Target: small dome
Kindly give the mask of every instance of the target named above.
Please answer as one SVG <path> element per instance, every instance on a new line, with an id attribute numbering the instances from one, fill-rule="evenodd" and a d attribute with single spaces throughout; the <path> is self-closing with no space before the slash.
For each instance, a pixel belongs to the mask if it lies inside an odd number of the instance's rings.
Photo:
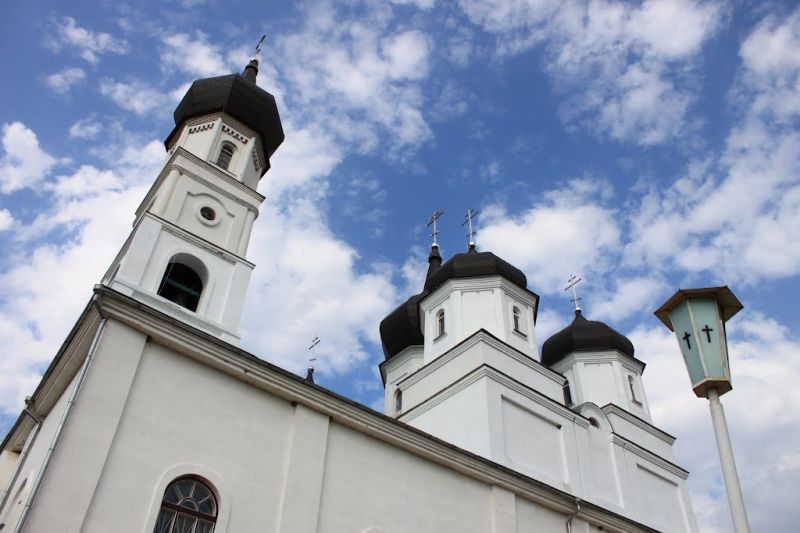
<path id="1" fill-rule="evenodd" d="M 527 279 L 524 273 L 509 263 L 490 252 L 478 252 L 472 247 L 468 252 L 455 255 L 438 269 L 435 274 L 425 281 L 425 289 L 431 293 L 450 279 L 499 275 L 523 289 L 527 289 Z"/>
<path id="2" fill-rule="evenodd" d="M 380 322 L 379 330 L 386 361 L 409 346 L 420 345 L 424 343 L 424 337 L 420 327 L 419 301 L 429 293 L 425 287 L 422 292 L 411 297 L 393 311 Z M 429 264 L 425 282 L 426 288 L 428 282 L 441 266 L 442 259 L 438 249 L 438 245 L 434 244 L 431 249 L 428 260 Z"/>
<path id="3" fill-rule="evenodd" d="M 175 127 L 165 141 L 165 145 L 169 148 L 184 122 L 191 118 L 216 112 L 224 112 L 251 128 L 260 136 L 264 151 L 268 160 L 285 138 L 275 99 L 272 95 L 255 84 L 258 63 L 253 59 L 242 74 L 233 74 L 194 81 L 174 112 Z M 265 173 L 269 165 L 265 165 Z"/>
<path id="4" fill-rule="evenodd" d="M 567 327 L 556 333 L 543 343 L 541 353 L 541 363 L 547 366 L 551 366 L 573 352 L 586 351 L 596 351 L 617 350 L 629 356 L 634 357 L 634 346 L 628 338 L 602 322 L 588 320 L 582 315 L 581 310 L 577 310 L 573 322 Z"/>
<path id="5" fill-rule="evenodd" d="M 422 345 L 425 341 L 420 326 L 419 301 L 428 293 L 424 292 L 411 297 L 393 311 L 381 321 L 379 328 L 381 340 L 386 361 L 409 346 Z"/>

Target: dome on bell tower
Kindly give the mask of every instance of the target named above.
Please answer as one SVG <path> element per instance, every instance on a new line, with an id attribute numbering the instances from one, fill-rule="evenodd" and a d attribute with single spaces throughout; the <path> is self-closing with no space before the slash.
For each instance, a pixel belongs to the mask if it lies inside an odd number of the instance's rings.
<path id="1" fill-rule="evenodd" d="M 256 78 L 258 70 L 258 60 L 252 59 L 241 74 L 232 74 L 196 80 L 192 84 L 174 112 L 175 127 L 165 140 L 165 144 L 168 150 L 180 134 L 182 126 L 188 119 L 217 112 L 223 112 L 255 131 L 260 137 L 264 153 L 268 160 L 284 140 L 284 134 L 274 96 L 256 85 Z M 269 167 L 268 161 L 263 167 L 261 176 L 267 171 Z"/>

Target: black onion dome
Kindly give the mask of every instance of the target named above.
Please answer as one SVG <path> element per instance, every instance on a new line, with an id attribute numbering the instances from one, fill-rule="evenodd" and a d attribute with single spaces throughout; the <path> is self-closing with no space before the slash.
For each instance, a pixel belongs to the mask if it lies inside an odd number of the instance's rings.
<path id="1" fill-rule="evenodd" d="M 473 247 L 466 253 L 457 254 L 443 265 L 438 246 L 433 245 L 428 259 L 429 265 L 423 291 L 407 300 L 388 315 L 380 324 L 380 332 L 385 358 L 387 360 L 396 355 L 409 346 L 424 344 L 424 337 L 420 327 L 420 317 L 419 302 L 450 279 L 501 275 L 516 285 L 527 290 L 527 280 L 525 275 L 518 269 L 490 252 L 477 252 Z"/>
<path id="2" fill-rule="evenodd" d="M 396 355 L 409 346 L 422 345 L 425 341 L 420 326 L 419 301 L 428 294 L 424 292 L 411 297 L 393 311 L 381 321 L 379 328 L 385 359 L 387 360 Z"/>
<path id="3" fill-rule="evenodd" d="M 419 301 L 429 293 L 426 288 L 420 293 L 411 297 L 389 314 L 380 324 L 379 328 L 385 359 L 389 359 L 409 346 L 420 345 L 424 343 L 424 337 L 420 328 Z M 437 245 L 433 244 L 428 259 L 429 265 L 426 277 L 426 287 L 428 282 L 441 266 L 442 259 Z"/>
<path id="4" fill-rule="evenodd" d="M 450 279 L 499 275 L 523 289 L 527 289 L 527 279 L 524 273 L 509 263 L 490 252 L 478 252 L 472 247 L 468 252 L 457 254 L 441 266 L 433 276 L 426 280 L 425 289 L 431 293 Z"/>
<path id="5" fill-rule="evenodd" d="M 546 340 L 542 346 L 541 355 L 541 363 L 546 366 L 551 366 L 573 352 L 586 351 L 594 351 L 617 350 L 629 356 L 634 357 L 634 346 L 628 338 L 602 322 L 588 320 L 582 315 L 581 310 L 577 310 L 573 322 L 567 327 L 556 333 Z"/>
<path id="6" fill-rule="evenodd" d="M 165 141 L 165 145 L 169 148 L 175 136 L 179 133 L 181 125 L 190 118 L 216 112 L 224 112 L 251 128 L 260 136 L 267 159 L 271 156 L 284 140 L 284 134 L 275 99 L 272 95 L 255 84 L 258 62 L 252 59 L 242 74 L 232 74 L 194 81 L 174 112 L 175 127 Z M 262 174 L 270 167 L 266 164 Z"/>

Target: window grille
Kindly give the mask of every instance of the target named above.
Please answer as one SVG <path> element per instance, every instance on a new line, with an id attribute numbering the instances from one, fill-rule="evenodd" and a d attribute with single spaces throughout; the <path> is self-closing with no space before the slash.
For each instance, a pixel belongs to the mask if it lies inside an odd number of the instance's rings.
<path id="1" fill-rule="evenodd" d="M 154 529 L 154 533 L 213 533 L 217 517 L 217 502 L 213 492 L 204 482 L 192 477 L 183 477 L 172 482 L 166 488 Z"/>

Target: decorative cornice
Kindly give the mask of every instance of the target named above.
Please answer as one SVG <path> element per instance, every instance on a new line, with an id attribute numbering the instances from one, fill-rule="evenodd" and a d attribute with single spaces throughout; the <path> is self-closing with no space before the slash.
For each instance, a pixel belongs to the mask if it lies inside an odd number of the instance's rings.
<path id="1" fill-rule="evenodd" d="M 645 367 L 645 363 L 620 351 L 615 349 L 604 352 L 596 351 L 575 351 L 550 366 L 554 369 L 562 373 L 576 362 L 589 363 L 599 363 L 613 361 L 617 361 L 625 368 L 640 375 L 642 374 Z"/>
<path id="2" fill-rule="evenodd" d="M 226 133 L 238 141 L 245 145 L 248 143 L 249 139 L 223 122 L 222 127 L 222 132 Z"/>
<path id="3" fill-rule="evenodd" d="M 657 466 L 671 473 L 684 480 L 688 479 L 689 472 L 681 467 L 665 459 L 621 436 L 612 432 L 612 442 L 617 445 L 631 452 L 652 464 Z"/>
<path id="4" fill-rule="evenodd" d="M 171 233 L 178 236 L 184 240 L 190 242 L 230 263 L 241 263 L 251 268 L 255 268 L 255 264 L 245 258 L 234 253 L 220 246 L 198 236 L 152 213 L 146 212 L 142 218 L 150 218 L 161 224 L 167 232 Z"/>
<path id="5" fill-rule="evenodd" d="M 190 135 L 195 133 L 204 131 L 212 129 L 216 122 L 215 119 L 214 121 L 206 122 L 188 128 L 187 134 Z"/>
<path id="6" fill-rule="evenodd" d="M 590 423 L 587 418 L 534 389 L 529 387 L 486 363 L 483 363 L 475 369 L 436 394 L 405 412 L 399 418 L 404 421 L 413 419 L 463 389 L 482 378 L 487 377 L 502 385 L 569 420 L 574 422 L 583 427 L 589 427 Z M 413 412 L 413 416 L 406 416 Z"/>
<path id="7" fill-rule="evenodd" d="M 483 342 L 520 363 L 562 386 L 566 380 L 564 376 L 546 367 L 529 356 L 505 343 L 484 329 L 480 329 L 429 363 L 425 365 L 403 380 L 399 385 L 405 389 L 429 375 L 477 344 Z"/>
<path id="8" fill-rule="evenodd" d="M 608 415 L 614 414 L 665 442 L 670 445 L 674 444 L 675 437 L 671 435 L 620 407 L 614 404 L 607 404 L 601 407 L 601 410 Z"/>

